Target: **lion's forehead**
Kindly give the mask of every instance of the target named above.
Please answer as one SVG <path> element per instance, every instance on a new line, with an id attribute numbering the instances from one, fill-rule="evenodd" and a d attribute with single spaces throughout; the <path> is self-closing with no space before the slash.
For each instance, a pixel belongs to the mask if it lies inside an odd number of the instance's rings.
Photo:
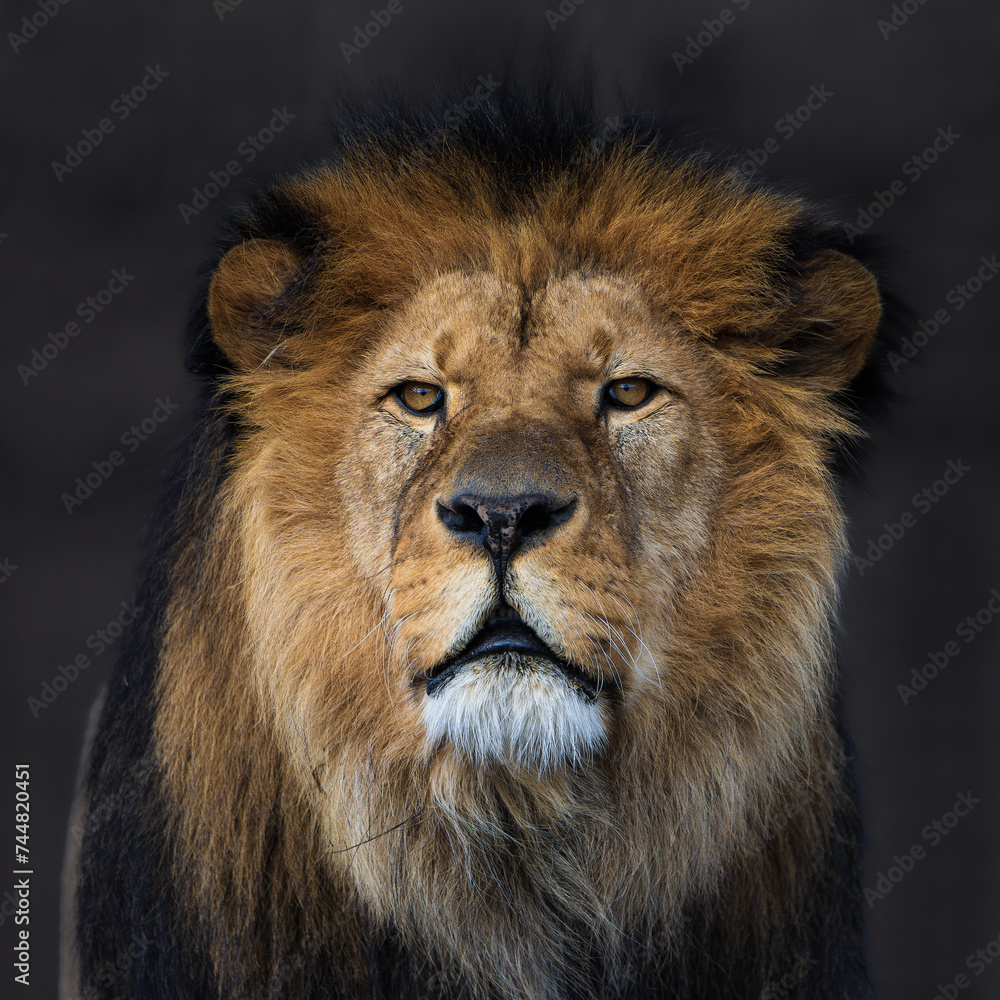
<path id="1" fill-rule="evenodd" d="M 370 357 L 371 367 L 413 373 L 416 365 L 445 378 L 465 382 L 471 374 L 494 375 L 516 373 L 520 379 L 545 381 L 596 378 L 622 364 L 653 361 L 665 352 L 669 331 L 657 328 L 639 284 L 623 276 L 577 272 L 550 276 L 538 287 L 530 288 L 487 272 L 449 273 L 436 276 L 423 284 L 389 322 L 381 342 Z"/>

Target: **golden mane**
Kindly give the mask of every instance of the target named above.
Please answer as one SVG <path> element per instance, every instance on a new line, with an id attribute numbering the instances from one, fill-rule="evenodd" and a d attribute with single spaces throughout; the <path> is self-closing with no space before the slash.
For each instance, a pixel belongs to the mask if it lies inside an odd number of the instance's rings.
<path id="1" fill-rule="evenodd" d="M 836 717 L 832 628 L 846 544 L 830 466 L 836 441 L 859 433 L 839 394 L 864 366 L 880 317 L 877 285 L 806 202 L 747 183 L 712 159 L 666 152 L 630 133 L 523 172 L 465 142 L 403 147 L 371 140 L 269 191 L 213 271 L 206 315 L 225 367 L 195 477 L 176 523 L 154 689 L 151 750 L 159 764 L 167 858 L 191 940 L 202 941 L 216 982 L 252 997 L 306 990 L 317 955 L 333 956 L 345 994 L 420 981 L 421 995 L 548 998 L 612 994 L 669 980 L 700 990 L 712 974 L 696 953 L 753 957 L 759 987 L 816 953 L 815 927 L 854 827 L 852 793 Z M 453 546 L 433 511 L 490 435 L 511 445 L 489 468 L 532 449 L 573 481 L 576 533 L 519 556 L 508 585 L 519 610 L 565 659 L 582 663 L 591 644 L 600 733 L 571 760 L 472 760 L 445 736 L 427 737 L 423 686 L 495 601 L 486 560 Z M 560 398 L 539 396 L 534 424 L 510 380 L 523 378 L 536 394 L 566 367 L 584 374 L 637 345 L 662 344 L 648 371 L 666 372 L 672 408 L 600 436 Z M 375 406 L 377 380 L 410 371 L 426 342 L 489 388 L 492 408 L 459 410 L 431 439 L 417 417 Z M 583 607 L 594 624 L 545 632 Z M 831 945 L 815 969 L 846 968 Z M 860 917 L 842 917 L 847 938 L 859 934 Z"/>

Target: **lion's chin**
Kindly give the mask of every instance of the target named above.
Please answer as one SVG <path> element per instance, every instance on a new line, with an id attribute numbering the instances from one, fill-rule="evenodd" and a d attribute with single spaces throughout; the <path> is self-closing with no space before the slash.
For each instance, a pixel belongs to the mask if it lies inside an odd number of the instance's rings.
<path id="1" fill-rule="evenodd" d="M 596 697 L 547 659 L 503 654 L 483 657 L 465 664 L 422 700 L 422 719 L 426 733 L 425 748 L 428 755 L 447 743 L 474 765 L 492 764 L 543 771 L 587 763 L 606 741 L 605 699 Z"/>

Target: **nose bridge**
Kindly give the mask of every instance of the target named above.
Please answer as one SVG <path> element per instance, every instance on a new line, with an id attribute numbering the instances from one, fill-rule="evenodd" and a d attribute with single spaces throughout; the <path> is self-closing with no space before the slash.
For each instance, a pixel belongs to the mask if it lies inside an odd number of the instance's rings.
<path id="1" fill-rule="evenodd" d="M 501 500 L 532 494 L 549 497 L 554 503 L 567 504 L 576 493 L 567 461 L 569 442 L 551 426 L 538 422 L 531 422 L 523 416 L 514 416 L 504 421 L 485 426 L 473 438 L 473 443 L 461 458 L 450 485 L 450 492 L 495 498 Z"/>

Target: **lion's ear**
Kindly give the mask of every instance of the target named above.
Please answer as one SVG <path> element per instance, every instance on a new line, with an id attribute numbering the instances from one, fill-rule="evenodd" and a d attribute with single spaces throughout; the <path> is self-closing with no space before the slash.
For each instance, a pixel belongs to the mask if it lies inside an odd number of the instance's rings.
<path id="1" fill-rule="evenodd" d="M 778 374 L 815 378 L 831 392 L 847 385 L 862 368 L 873 344 L 882 311 L 881 299 L 875 277 L 854 258 L 838 251 L 826 250 L 811 258 L 794 284 L 788 305 L 776 322 L 752 334 L 751 339 L 782 351 Z"/>
<path id="2" fill-rule="evenodd" d="M 214 340 L 239 370 L 249 371 L 271 361 L 280 361 L 280 345 L 289 332 L 289 290 L 304 259 L 292 248 L 279 240 L 253 238 L 235 246 L 224 255 L 212 277 L 208 298 L 208 312 Z"/>

